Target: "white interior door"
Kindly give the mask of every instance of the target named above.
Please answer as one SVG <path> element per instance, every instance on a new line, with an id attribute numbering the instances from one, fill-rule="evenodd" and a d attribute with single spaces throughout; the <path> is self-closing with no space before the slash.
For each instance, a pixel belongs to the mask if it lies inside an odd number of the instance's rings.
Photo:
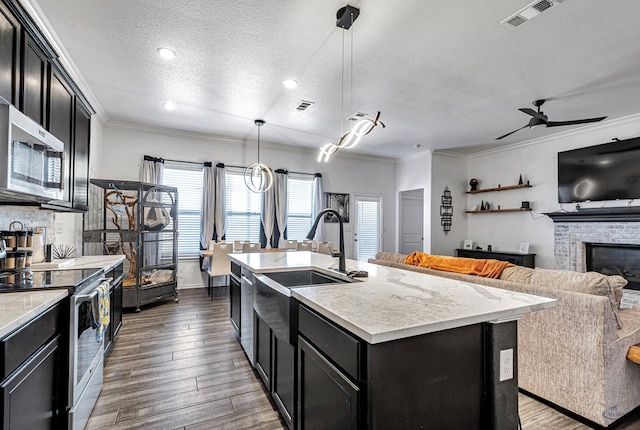
<path id="1" fill-rule="evenodd" d="M 382 243 L 382 196 L 361 196 L 355 195 L 355 215 L 356 223 L 354 235 L 354 242 L 355 258 L 360 261 L 365 261 L 370 258 L 374 258 L 377 252 L 381 251 Z"/>
<path id="2" fill-rule="evenodd" d="M 400 254 L 409 254 L 417 250 L 423 251 L 424 207 L 424 189 L 418 189 L 401 192 L 400 201 Z"/>

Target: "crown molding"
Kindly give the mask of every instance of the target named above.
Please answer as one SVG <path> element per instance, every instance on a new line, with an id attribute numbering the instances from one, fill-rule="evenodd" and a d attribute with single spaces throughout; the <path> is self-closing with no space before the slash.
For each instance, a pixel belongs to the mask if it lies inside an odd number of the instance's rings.
<path id="1" fill-rule="evenodd" d="M 36 24 L 47 40 L 58 54 L 58 59 L 73 80 L 96 112 L 96 115 L 103 124 L 107 123 L 109 119 L 104 109 L 93 92 L 74 62 L 59 37 L 35 0 L 20 0 L 20 3 Z"/>

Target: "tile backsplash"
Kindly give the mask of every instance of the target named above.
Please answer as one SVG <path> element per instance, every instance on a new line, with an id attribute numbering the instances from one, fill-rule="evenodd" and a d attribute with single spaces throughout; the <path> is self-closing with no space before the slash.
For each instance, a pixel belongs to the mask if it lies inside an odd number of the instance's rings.
<path id="1" fill-rule="evenodd" d="M 8 230 L 10 225 L 14 221 L 20 221 L 26 229 L 34 229 L 37 227 L 46 227 L 46 243 L 50 243 L 56 245 L 70 245 L 75 246 L 79 254 L 82 252 L 82 214 L 72 213 L 57 213 L 32 207 L 10 206 L 0 206 L 0 230 Z M 19 228 L 14 225 L 14 229 Z"/>

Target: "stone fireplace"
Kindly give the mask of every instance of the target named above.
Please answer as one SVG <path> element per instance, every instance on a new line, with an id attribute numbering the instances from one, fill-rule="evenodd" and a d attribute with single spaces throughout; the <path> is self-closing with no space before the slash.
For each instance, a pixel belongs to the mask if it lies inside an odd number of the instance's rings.
<path id="1" fill-rule="evenodd" d="M 598 271 L 602 273 L 611 272 L 624 276 L 629 282 L 628 288 L 640 289 L 640 208 L 622 208 L 617 211 L 613 209 L 603 209 L 599 211 L 561 212 L 548 214 L 554 221 L 554 246 L 555 268 L 583 272 L 590 270 Z M 593 264 L 594 253 L 598 254 L 596 264 L 604 268 L 589 267 L 587 263 Z"/>

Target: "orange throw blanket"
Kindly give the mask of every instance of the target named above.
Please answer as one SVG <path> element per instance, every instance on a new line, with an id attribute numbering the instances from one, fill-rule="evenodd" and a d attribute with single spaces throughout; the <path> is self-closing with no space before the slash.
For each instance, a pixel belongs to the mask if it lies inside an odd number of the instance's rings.
<path id="1" fill-rule="evenodd" d="M 490 278 L 498 278 L 505 268 L 513 265 L 512 263 L 491 259 L 479 259 L 456 257 L 433 255 L 416 251 L 407 256 L 405 260 L 405 264 L 428 268 L 436 270 L 473 275 Z"/>

